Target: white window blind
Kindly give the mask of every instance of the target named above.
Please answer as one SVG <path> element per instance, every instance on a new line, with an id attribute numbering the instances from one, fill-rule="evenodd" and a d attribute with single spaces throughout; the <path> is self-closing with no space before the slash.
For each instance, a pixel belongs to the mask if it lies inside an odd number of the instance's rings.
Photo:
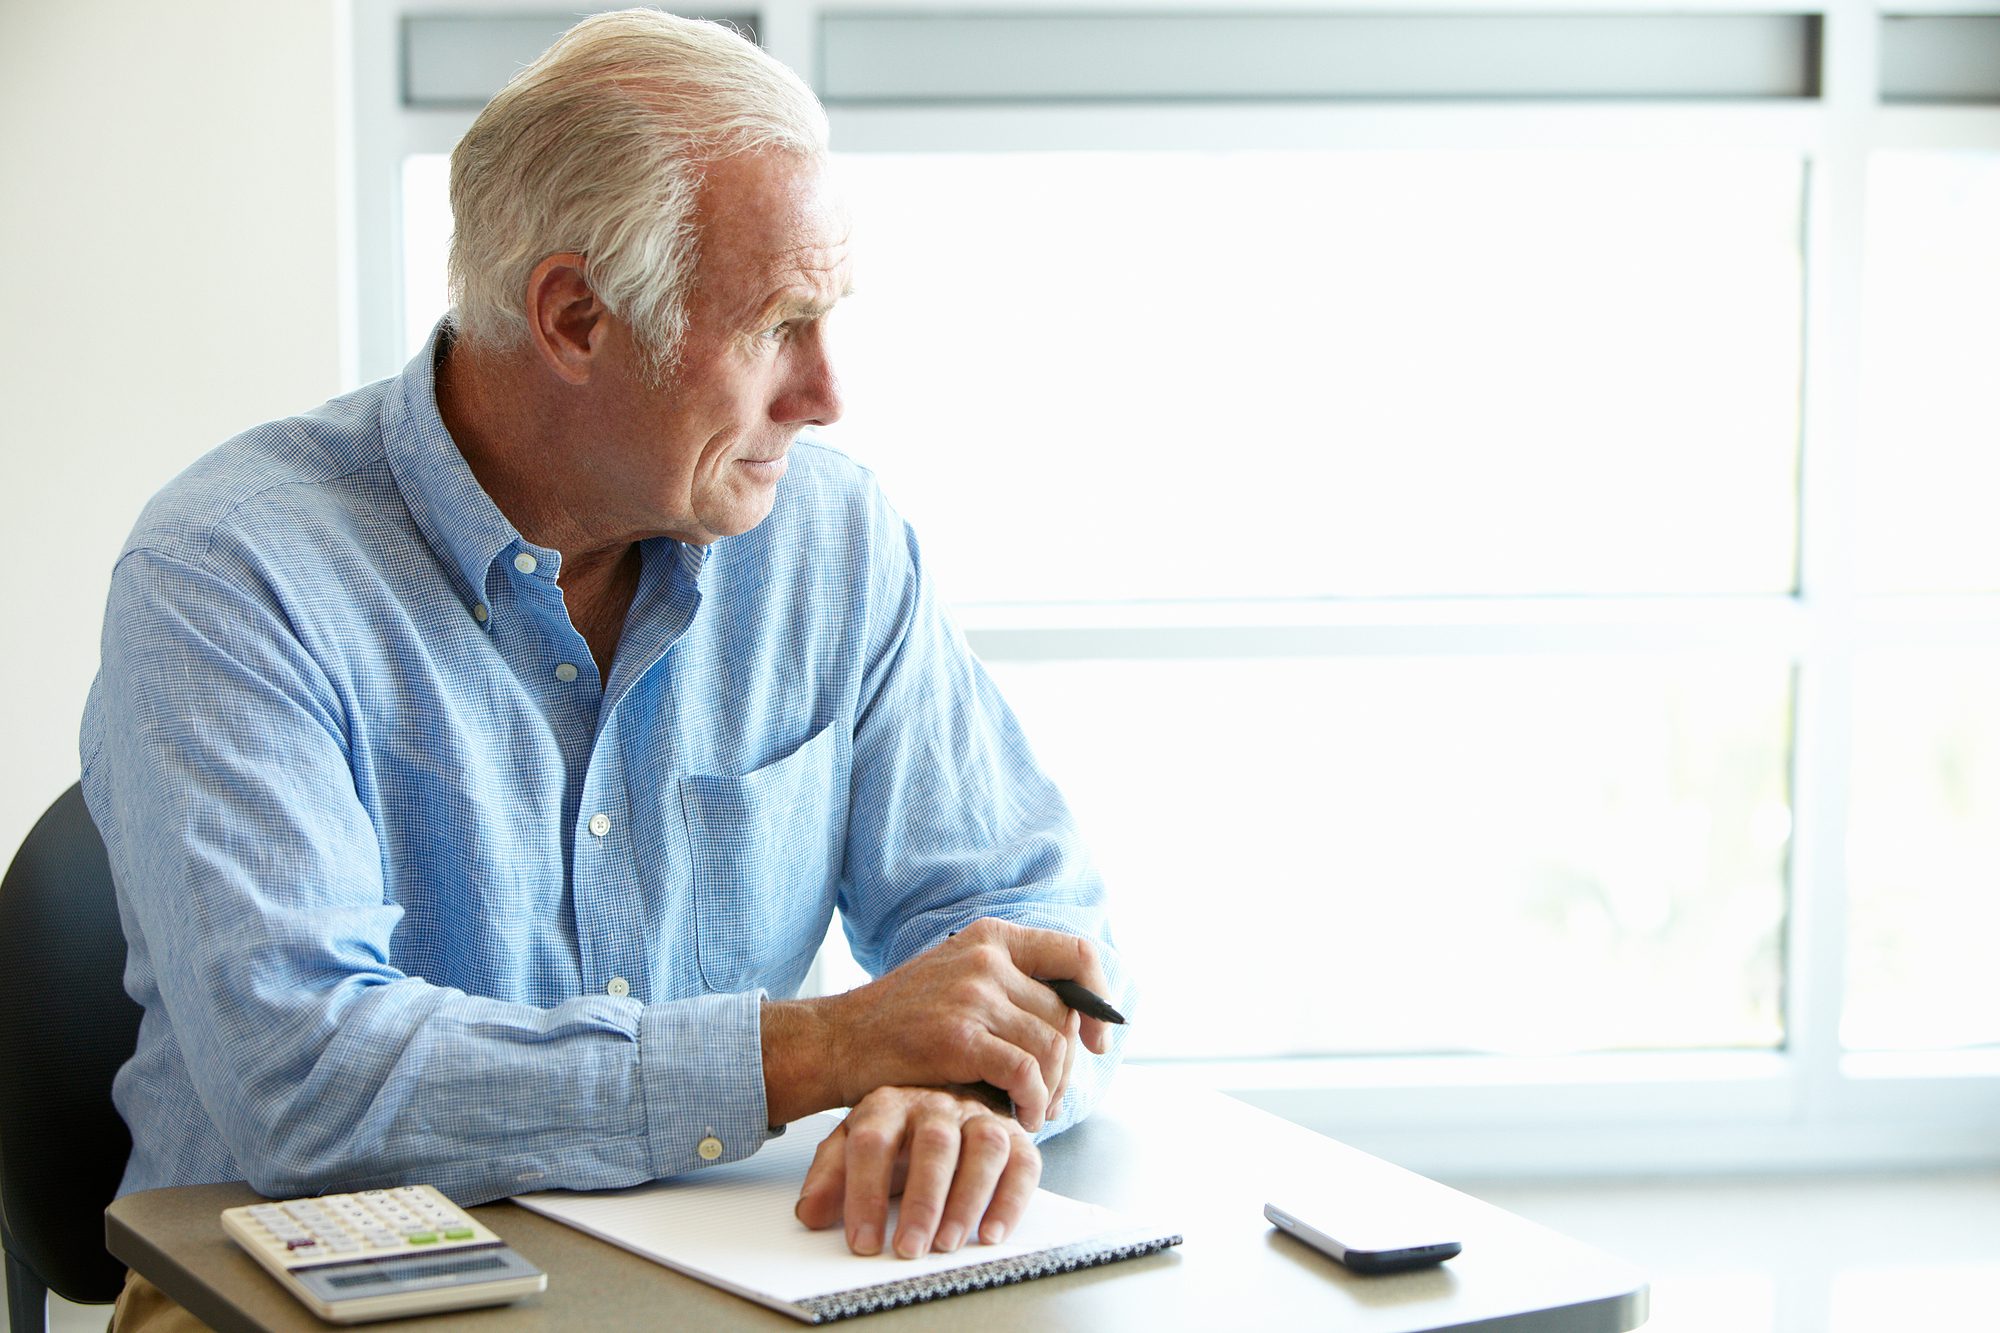
<path id="1" fill-rule="evenodd" d="M 1628 14 L 1624 15 L 1155 13 L 1107 14 L 833 14 L 822 19 L 821 92 L 830 101 L 972 101 L 995 100 L 1470 98 L 1752 98 L 1812 96 L 1817 88 L 1818 19 L 1804 14 Z"/>
<path id="2" fill-rule="evenodd" d="M 1884 100 L 1895 102 L 2000 102 L 2000 14 L 1988 15 L 1910 15 L 1885 17 L 1881 31 L 1881 80 Z"/>
<path id="3" fill-rule="evenodd" d="M 481 108 L 515 72 L 535 59 L 576 21 L 577 13 L 553 12 L 509 15 L 479 14 L 413 14 L 403 18 L 402 65 L 402 100 L 412 108 Z M 695 12 L 676 9 L 684 14 L 727 22 L 754 40 L 757 34 L 754 12 Z"/>

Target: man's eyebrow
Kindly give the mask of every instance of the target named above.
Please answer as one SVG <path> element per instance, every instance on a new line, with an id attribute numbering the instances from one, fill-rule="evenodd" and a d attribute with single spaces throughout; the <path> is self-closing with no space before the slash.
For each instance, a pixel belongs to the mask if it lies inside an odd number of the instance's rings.
<path id="1" fill-rule="evenodd" d="M 779 292 L 764 304 L 759 323 L 795 319 L 817 319 L 829 313 L 838 302 L 854 294 L 856 286 L 850 281 L 838 295 L 830 299 L 811 299 Z"/>

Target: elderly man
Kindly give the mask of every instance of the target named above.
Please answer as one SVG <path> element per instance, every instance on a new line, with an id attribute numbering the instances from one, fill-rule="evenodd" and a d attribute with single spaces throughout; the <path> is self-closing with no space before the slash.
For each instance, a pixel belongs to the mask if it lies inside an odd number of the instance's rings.
<path id="1" fill-rule="evenodd" d="M 909 1256 L 1000 1236 L 1019 1219 L 1040 1171 L 1033 1141 L 1083 1116 L 1116 1058 L 1111 1029 L 1070 1012 L 1041 980 L 1068 978 L 1124 1002 L 1098 882 L 1011 715 L 940 608 L 912 534 L 861 467 L 799 433 L 840 413 L 824 322 L 849 285 L 848 223 L 826 183 L 824 113 L 794 75 L 724 29 L 634 10 L 584 21 L 494 98 L 453 155 L 453 313 L 402 375 L 234 439 L 190 468 L 148 506 L 117 565 L 82 743 L 86 795 L 110 850 L 144 1024 L 115 1092 L 135 1139 L 124 1190 L 242 1177 L 273 1196 L 427 1181 L 467 1204 L 529 1189 L 618 1187 L 748 1156 L 790 1119 L 852 1105 L 803 1182 L 799 1217 L 816 1228 L 843 1220 L 852 1249 Z M 792 1000 L 836 908 L 872 983 L 838 997 Z M 900 1225 L 885 1237 L 887 1198 L 901 1187 Z"/>

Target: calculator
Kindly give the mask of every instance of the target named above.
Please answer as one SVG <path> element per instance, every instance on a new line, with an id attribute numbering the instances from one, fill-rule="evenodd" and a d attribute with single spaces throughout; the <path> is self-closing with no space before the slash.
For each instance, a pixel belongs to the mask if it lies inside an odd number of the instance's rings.
<path id="1" fill-rule="evenodd" d="M 431 1186 L 408 1186 L 233 1207 L 220 1213 L 225 1231 L 298 1299 L 323 1320 L 343 1324 L 507 1303 L 546 1289 L 547 1276 Z"/>

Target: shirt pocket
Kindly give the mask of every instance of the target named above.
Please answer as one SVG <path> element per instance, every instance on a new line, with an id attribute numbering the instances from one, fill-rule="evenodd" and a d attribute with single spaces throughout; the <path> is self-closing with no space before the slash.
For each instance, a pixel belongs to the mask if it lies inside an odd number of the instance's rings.
<path id="1" fill-rule="evenodd" d="M 835 779 L 840 748 L 837 728 L 829 724 L 788 755 L 742 776 L 702 775 L 683 778 L 678 785 L 692 853 L 696 922 L 696 950 L 702 982 L 711 993 L 735 993 L 762 987 L 783 998 L 795 994 L 828 927 L 834 909 L 845 827 L 846 787 Z"/>

